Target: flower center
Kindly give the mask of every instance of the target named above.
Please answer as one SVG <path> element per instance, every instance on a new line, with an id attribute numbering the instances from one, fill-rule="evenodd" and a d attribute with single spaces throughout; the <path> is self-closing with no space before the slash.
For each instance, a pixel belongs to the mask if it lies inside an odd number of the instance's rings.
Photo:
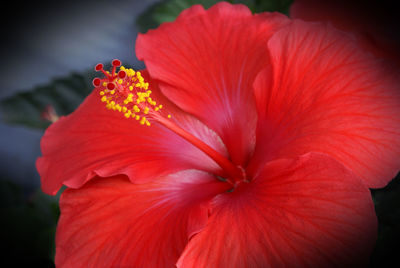
<path id="1" fill-rule="evenodd" d="M 216 162 L 224 171 L 223 175 L 227 182 L 232 184 L 234 188 L 241 182 L 247 182 L 245 173 L 243 169 L 235 165 L 228 159 L 216 151 L 211 147 L 190 133 L 180 127 L 171 119 L 171 115 L 165 112 L 162 105 L 153 100 L 151 96 L 152 92 L 149 89 L 149 83 L 145 81 L 140 72 L 132 69 L 128 69 L 122 66 L 120 60 L 113 60 L 111 72 L 105 71 L 102 64 L 96 64 L 95 70 L 104 74 L 104 78 L 94 78 L 93 83 L 95 87 L 100 89 L 99 93 L 102 102 L 104 102 L 107 109 L 123 113 L 124 118 L 137 120 L 143 126 L 151 126 L 151 122 L 157 122 L 183 138 L 201 150 Z M 118 72 L 116 72 L 118 66 L 121 66 Z"/>

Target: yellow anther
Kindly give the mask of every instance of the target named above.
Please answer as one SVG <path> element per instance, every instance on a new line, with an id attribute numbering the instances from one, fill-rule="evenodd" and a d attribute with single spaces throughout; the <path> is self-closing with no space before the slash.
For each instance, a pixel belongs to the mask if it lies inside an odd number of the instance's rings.
<path id="1" fill-rule="evenodd" d="M 138 113 L 139 111 L 140 113 L 140 108 L 136 105 L 134 105 L 133 108 L 134 112 Z"/>
<path id="2" fill-rule="evenodd" d="M 155 114 L 159 113 L 163 106 L 156 102 L 151 96 L 152 92 L 149 88 L 150 86 L 148 82 L 146 82 L 141 71 L 137 72 L 132 69 L 121 66 L 118 71 L 113 67 L 113 75 L 111 76 L 111 71 L 107 72 L 108 74 L 99 84 L 96 80 L 96 84 L 99 89 L 99 93 L 101 101 L 104 102 L 107 109 L 121 112 L 125 118 L 131 118 L 137 120 L 142 125 L 151 126 L 150 120 L 157 120 L 161 116 L 171 118 L 171 115 L 163 114 Z M 125 72 L 121 76 L 121 71 Z"/>
<path id="3" fill-rule="evenodd" d="M 132 112 L 130 110 L 126 110 L 128 111 L 124 113 L 124 115 L 127 119 L 128 118 L 131 116 Z"/>

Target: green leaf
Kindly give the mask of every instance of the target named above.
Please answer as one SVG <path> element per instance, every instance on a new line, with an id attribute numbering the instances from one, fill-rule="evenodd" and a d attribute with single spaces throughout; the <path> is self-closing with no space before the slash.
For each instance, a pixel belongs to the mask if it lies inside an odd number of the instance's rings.
<path id="1" fill-rule="evenodd" d="M 200 4 L 206 9 L 221 1 L 213 0 L 165 0 L 151 6 L 139 16 L 136 22 L 141 32 L 145 32 L 150 29 L 158 27 L 161 23 L 174 21 L 182 11 L 196 4 Z M 276 11 L 287 14 L 290 6 L 293 0 L 231 0 L 227 2 L 235 4 L 241 3 L 247 5 L 253 13 L 257 13 L 265 11 L 269 11 L 271 12 Z"/>
<path id="2" fill-rule="evenodd" d="M 36 87 L 30 91 L 20 93 L 2 100 L 0 103 L 0 110 L 2 113 L 2 118 L 6 123 L 23 125 L 28 127 L 41 128 L 43 129 L 48 127 L 50 122 L 42 118 L 41 117 L 41 113 L 45 110 L 47 106 L 51 105 L 55 110 L 58 115 L 67 115 L 76 109 L 76 108 L 93 89 L 91 82 L 93 74 L 88 72 L 81 74 L 73 73 L 66 77 L 56 79 L 46 85 Z"/>

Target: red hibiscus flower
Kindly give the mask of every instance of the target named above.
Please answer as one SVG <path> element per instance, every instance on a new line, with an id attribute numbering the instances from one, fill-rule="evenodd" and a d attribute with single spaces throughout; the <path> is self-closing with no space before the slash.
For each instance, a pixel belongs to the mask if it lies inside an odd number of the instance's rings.
<path id="1" fill-rule="evenodd" d="M 359 50 L 351 37 L 328 26 L 293 20 L 276 13 L 252 14 L 245 6 L 220 3 L 206 11 L 200 6 L 195 6 L 183 12 L 174 22 L 165 24 L 138 37 L 136 47 L 137 56 L 144 61 L 148 70 L 137 72 L 120 66 L 116 59 L 110 72 L 106 72 L 100 63 L 95 69 L 105 75 L 94 80 L 95 89 L 75 112 L 51 125 L 42 139 L 43 156 L 37 162 L 44 192 L 54 195 L 63 184 L 69 188 L 63 192 L 60 202 L 61 213 L 56 236 L 56 266 L 63 267 L 352 267 L 366 263 L 376 236 L 376 216 L 368 187 L 382 187 L 397 173 L 400 162 L 399 126 L 400 100 L 397 75 L 380 62 Z"/>

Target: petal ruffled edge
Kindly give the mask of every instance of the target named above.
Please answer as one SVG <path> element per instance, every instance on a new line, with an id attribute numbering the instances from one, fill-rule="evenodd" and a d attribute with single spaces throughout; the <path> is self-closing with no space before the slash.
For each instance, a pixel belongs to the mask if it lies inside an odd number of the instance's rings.
<path id="1" fill-rule="evenodd" d="M 41 141 L 42 156 L 37 160 L 36 165 L 38 171 L 41 176 L 41 184 L 44 192 L 54 195 L 64 185 L 73 188 L 78 188 L 97 175 L 104 177 L 125 174 L 135 183 L 142 183 L 147 182 L 159 176 L 176 172 L 186 169 L 196 169 L 209 171 L 217 174 L 221 172 L 221 168 L 203 152 L 176 134 L 157 123 L 153 124 L 149 127 L 140 125 L 134 118 L 127 119 L 119 112 L 106 109 L 105 104 L 100 100 L 99 89 L 95 89 L 73 113 L 61 118 L 47 129 Z M 157 94 L 157 100 L 162 99 L 163 109 L 173 115 L 172 120 L 223 155 L 227 154 L 226 149 L 218 136 L 198 120 L 182 111 L 171 103 L 160 93 L 156 82 L 148 77 L 146 71 L 142 71 L 143 75 L 150 84 L 153 94 Z"/>
<path id="2" fill-rule="evenodd" d="M 132 184 L 126 176 L 120 176 L 105 178 L 95 178 L 79 189 L 68 189 L 62 193 L 60 204 L 61 214 L 57 228 L 56 243 L 56 255 L 55 262 L 58 267 L 173 267 L 190 237 L 204 228 L 208 218 L 209 202 L 216 195 L 227 190 L 227 184 L 218 181 L 207 173 L 196 171 L 184 171 L 159 179 L 156 183 L 138 184 Z"/>

